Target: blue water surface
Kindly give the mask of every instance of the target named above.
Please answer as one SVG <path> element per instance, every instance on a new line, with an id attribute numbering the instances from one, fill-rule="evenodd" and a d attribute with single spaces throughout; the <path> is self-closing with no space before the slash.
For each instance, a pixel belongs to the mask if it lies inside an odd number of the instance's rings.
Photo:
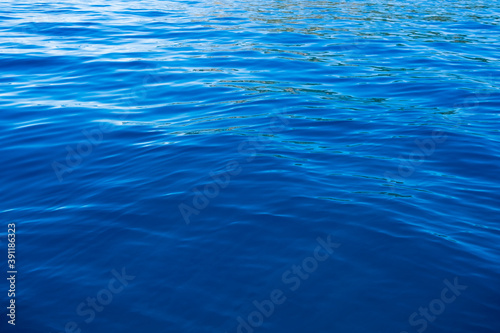
<path id="1" fill-rule="evenodd" d="M 0 1 L 1 213 L 1 332 L 54 333 L 58 332 L 301 333 L 416 332 L 493 333 L 500 332 L 500 125 L 500 1 L 475 0 L 430 1 L 222 0 L 93 0 L 17 1 Z M 16 326 L 7 323 L 7 224 L 16 224 Z"/>

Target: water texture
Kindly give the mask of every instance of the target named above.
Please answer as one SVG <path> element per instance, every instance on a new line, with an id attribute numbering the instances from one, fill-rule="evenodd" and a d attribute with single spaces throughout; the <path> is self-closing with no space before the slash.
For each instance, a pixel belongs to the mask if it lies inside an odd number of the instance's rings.
<path id="1" fill-rule="evenodd" d="M 16 327 L 7 324 L 8 286 L 4 277 L 0 279 L 1 332 L 191 332 L 201 333 L 306 332 L 310 333 L 405 332 L 500 332 L 500 193 L 500 89 L 500 1 L 370 1 L 218 0 L 182 1 L 69 0 L 65 1 L 0 1 L 1 213 L 2 276 L 6 276 L 7 223 L 16 223 Z"/>

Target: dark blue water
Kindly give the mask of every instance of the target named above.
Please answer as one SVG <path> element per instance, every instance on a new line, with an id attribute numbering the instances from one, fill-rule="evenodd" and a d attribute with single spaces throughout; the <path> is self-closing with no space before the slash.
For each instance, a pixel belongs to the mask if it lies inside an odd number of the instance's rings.
<path id="1" fill-rule="evenodd" d="M 361 1 L 227 0 L 173 1 L 77 0 L 73 1 L 2 1 L 0 6 L 1 206 L 1 332 L 217 332 L 221 333 L 296 332 L 326 333 L 389 332 L 500 332 L 500 165 L 500 1 Z M 16 226 L 16 326 L 8 324 L 7 228 L 10 222 Z"/>

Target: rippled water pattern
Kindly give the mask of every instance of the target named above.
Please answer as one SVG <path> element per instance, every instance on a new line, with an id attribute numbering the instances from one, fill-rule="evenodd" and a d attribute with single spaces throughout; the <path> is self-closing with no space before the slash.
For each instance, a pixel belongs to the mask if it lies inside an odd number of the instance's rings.
<path id="1" fill-rule="evenodd" d="M 368 332 L 500 332 L 499 206 L 500 1 L 354 1 L 234 0 L 170 1 L 62 1 L 1 1 L 0 18 L 2 226 L 2 267 L 6 268 L 7 223 L 16 223 L 18 269 L 16 327 L 7 324 L 7 283 L 1 282 L 1 332 L 215 332 L 226 333 L 280 332 L 345 333 Z"/>

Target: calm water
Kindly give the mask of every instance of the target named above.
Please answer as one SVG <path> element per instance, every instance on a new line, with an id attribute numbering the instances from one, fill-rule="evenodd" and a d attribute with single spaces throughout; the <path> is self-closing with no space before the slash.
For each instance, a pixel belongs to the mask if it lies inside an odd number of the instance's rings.
<path id="1" fill-rule="evenodd" d="M 368 332 L 499 332 L 500 156 L 500 1 L 295 1 L 291 0 L 247 1 L 216 0 L 182 1 L 69 0 L 65 1 L 0 1 L 1 132 L 2 224 L 1 332 L 208 332 L 225 333 L 282 332 L 345 333 Z M 7 223 L 16 223 L 16 327 L 7 324 Z"/>

